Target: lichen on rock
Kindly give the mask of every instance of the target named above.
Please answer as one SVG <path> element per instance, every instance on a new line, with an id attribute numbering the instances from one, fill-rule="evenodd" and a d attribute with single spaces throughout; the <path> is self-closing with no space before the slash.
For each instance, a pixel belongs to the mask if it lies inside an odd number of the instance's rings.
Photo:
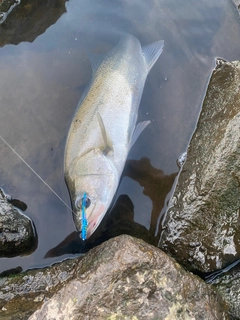
<path id="1" fill-rule="evenodd" d="M 227 307 L 214 290 L 199 278 L 181 268 L 179 264 L 170 258 L 161 250 L 146 243 L 142 240 L 123 235 L 112 239 L 93 249 L 79 261 L 78 266 L 75 270 L 75 278 L 69 282 L 50 299 L 43 304 L 41 308 L 32 315 L 28 320 L 55 319 L 136 319 L 140 320 L 147 319 L 220 319 L 228 319 Z"/>

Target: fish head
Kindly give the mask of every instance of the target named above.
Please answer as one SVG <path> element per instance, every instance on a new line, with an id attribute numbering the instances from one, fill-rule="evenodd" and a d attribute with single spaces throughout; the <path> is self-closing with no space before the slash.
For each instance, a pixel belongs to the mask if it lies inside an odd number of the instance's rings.
<path id="1" fill-rule="evenodd" d="M 105 215 L 111 203 L 118 184 L 118 179 L 116 171 L 105 157 L 104 158 L 95 152 L 92 158 L 86 159 L 79 159 L 75 166 L 73 177 L 68 185 L 72 203 L 73 213 L 73 217 L 76 228 L 79 232 L 82 232 L 83 197 L 85 193 L 85 206 L 84 210 L 88 225 L 87 228 L 87 234 L 86 238 L 88 238 L 93 234 Z"/>
<path id="2" fill-rule="evenodd" d="M 101 175 L 95 175 L 91 176 L 80 176 L 76 181 L 76 186 L 74 195 L 73 199 L 75 199 L 73 204 L 74 208 L 74 212 L 73 215 L 76 227 L 78 231 L 82 232 L 82 213 L 83 197 L 85 193 L 86 195 L 85 208 L 84 208 L 88 226 L 87 227 L 87 239 L 91 236 L 98 226 L 102 220 L 106 213 L 112 201 L 112 197 L 110 197 L 111 189 L 111 184 L 107 178 Z"/>

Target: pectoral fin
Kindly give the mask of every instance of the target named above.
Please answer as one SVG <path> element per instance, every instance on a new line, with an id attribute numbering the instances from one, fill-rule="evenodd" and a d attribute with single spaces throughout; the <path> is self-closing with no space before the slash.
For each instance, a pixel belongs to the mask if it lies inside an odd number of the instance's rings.
<path id="1" fill-rule="evenodd" d="M 106 130 L 103 120 L 100 114 L 101 113 L 97 113 L 98 122 L 100 127 L 101 132 L 104 143 L 104 149 L 102 151 L 105 155 L 109 153 L 112 149 L 112 147 L 110 143 L 109 142 L 109 141 Z"/>
<path id="2" fill-rule="evenodd" d="M 137 126 L 136 126 L 131 139 L 129 149 L 129 151 L 134 144 L 138 138 L 145 128 L 149 125 L 151 121 L 147 120 L 149 121 L 144 121 L 137 124 Z"/>

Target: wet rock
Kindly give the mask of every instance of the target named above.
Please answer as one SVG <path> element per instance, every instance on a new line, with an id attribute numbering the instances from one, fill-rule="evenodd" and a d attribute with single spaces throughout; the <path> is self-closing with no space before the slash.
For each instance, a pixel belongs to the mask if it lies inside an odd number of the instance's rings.
<path id="1" fill-rule="evenodd" d="M 20 3 L 21 0 L 0 0 L 0 24 L 3 23 L 14 8 L 16 6 Z"/>
<path id="2" fill-rule="evenodd" d="M 9 257 L 11 256 L 25 254 L 33 249 L 36 244 L 36 237 L 34 228 L 32 223 L 30 219 L 24 215 L 19 212 L 13 205 L 9 203 L 6 196 L 0 188 L 0 257 Z"/>
<path id="3" fill-rule="evenodd" d="M 75 270 L 75 280 L 70 280 L 51 298 L 42 305 L 41 309 L 35 312 L 29 319 L 70 319 L 155 319 L 228 319 L 225 305 L 219 296 L 205 283 L 201 279 L 186 271 L 159 249 L 148 244 L 142 240 L 123 235 L 106 242 L 92 250 L 80 260 Z"/>
<path id="4" fill-rule="evenodd" d="M 223 298 L 225 300 L 229 307 L 229 313 L 231 317 L 231 319 L 240 319 L 240 266 L 238 266 L 235 270 L 231 270 L 227 273 L 220 277 L 215 279 L 211 282 L 213 286 L 219 293 Z"/>
<path id="5" fill-rule="evenodd" d="M 189 145 L 186 161 L 180 172 L 175 190 L 164 221 L 164 229 L 160 238 L 159 246 L 176 258 L 179 263 L 191 270 L 198 270 L 202 272 L 208 272 L 220 269 L 240 257 L 240 230 L 239 226 L 240 220 L 240 149 L 240 62 L 226 62 L 219 59 L 210 81 L 197 127 Z"/>
<path id="6" fill-rule="evenodd" d="M 0 320 L 17 320 L 26 319 L 40 306 L 48 299 L 68 281 L 73 278 L 76 266 L 81 258 L 70 260 L 55 265 L 48 268 L 37 269 L 14 276 L 0 278 Z"/>
<path id="7" fill-rule="evenodd" d="M 0 17 L 0 46 L 3 46 L 7 44 L 17 44 L 23 41 L 27 41 L 31 42 L 35 40 L 39 35 L 45 32 L 47 28 L 56 22 L 65 11 L 66 13 L 65 2 L 68 0 L 37 0 L 33 1 L 25 0 L 13 0 L 7 0 L 3 2 L 2 7 L 3 14 Z"/>

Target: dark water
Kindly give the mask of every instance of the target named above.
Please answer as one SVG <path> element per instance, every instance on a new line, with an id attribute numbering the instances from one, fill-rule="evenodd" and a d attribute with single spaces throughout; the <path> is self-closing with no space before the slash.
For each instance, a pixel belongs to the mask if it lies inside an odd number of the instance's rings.
<path id="1" fill-rule="evenodd" d="M 123 33 L 128 32 L 138 37 L 143 45 L 161 39 L 165 40 L 164 51 L 148 77 L 140 107 L 139 119 L 152 121 L 129 153 L 129 158 L 116 196 L 114 208 L 89 242 L 83 244 L 76 233 L 70 210 L 54 195 L 4 143 L 0 141 L 0 186 L 13 197 L 26 203 L 28 208 L 25 212 L 34 222 L 38 236 L 38 247 L 31 255 L 19 257 L 0 259 L 0 272 L 20 266 L 24 269 L 43 266 L 84 251 L 110 237 L 124 232 L 135 235 L 155 244 L 157 239 L 159 216 L 178 169 L 176 160 L 185 149 L 194 130 L 215 57 L 221 57 L 227 60 L 240 60 L 240 25 L 237 11 L 230 1 L 222 0 L 199 1 L 189 0 L 90 0 L 71 0 L 66 3 L 66 13 L 64 13 L 64 1 L 56 1 L 55 15 L 59 11 L 59 17 L 51 21 L 51 15 L 46 15 L 43 29 L 36 29 L 43 24 L 33 20 L 28 26 L 25 40 L 24 32 L 16 34 L 8 28 L 15 28 L 10 19 L 15 10 L 21 10 L 21 4 L 14 9 L 2 26 L 0 38 L 6 33 L 12 35 L 5 38 L 0 49 L 0 133 L 8 142 L 58 194 L 70 206 L 70 201 L 63 175 L 63 161 L 65 141 L 71 120 L 81 95 L 91 76 L 91 68 L 86 52 L 105 53 L 116 44 Z M 39 19 L 37 12 L 31 19 Z M 27 39 L 27 34 L 31 34 L 31 38 Z"/>

